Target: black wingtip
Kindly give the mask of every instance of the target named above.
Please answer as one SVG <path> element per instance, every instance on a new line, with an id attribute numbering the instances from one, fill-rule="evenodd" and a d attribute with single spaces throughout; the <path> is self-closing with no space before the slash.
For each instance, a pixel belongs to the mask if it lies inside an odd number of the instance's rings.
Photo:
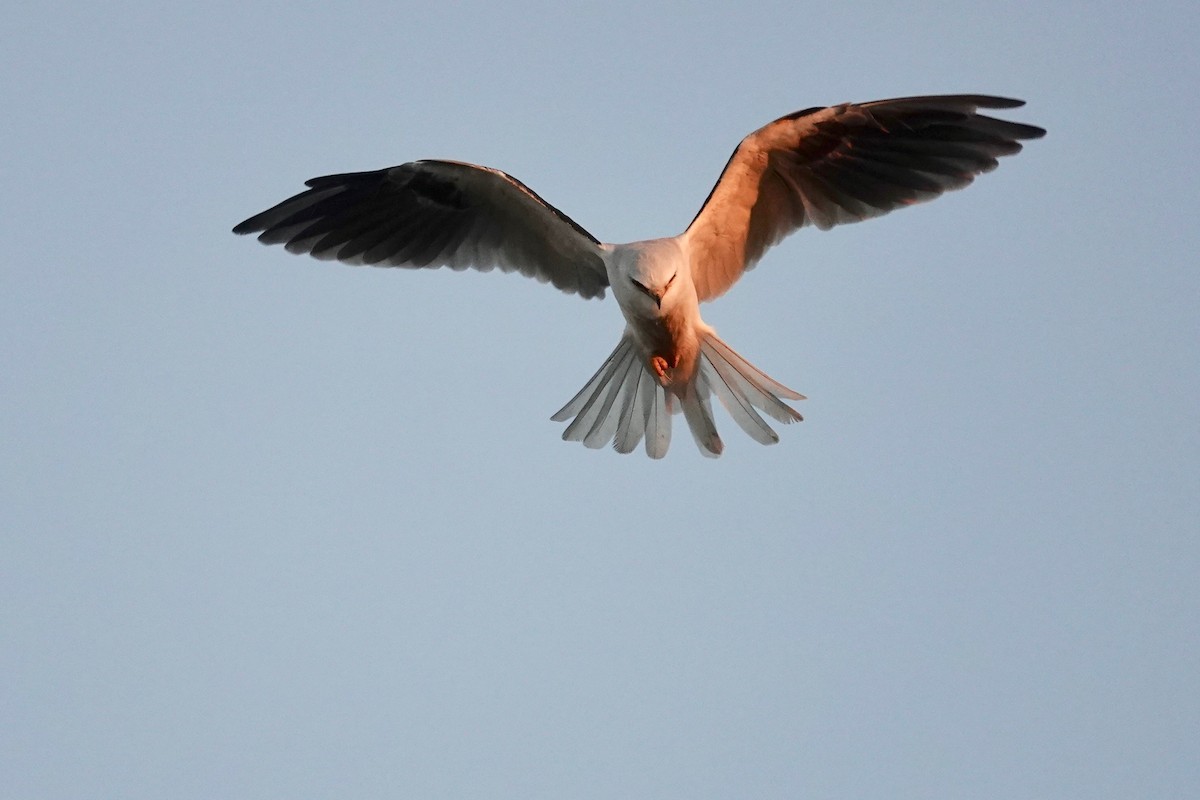
<path id="1" fill-rule="evenodd" d="M 238 235 L 244 235 L 254 233 L 264 229 L 260 226 L 255 224 L 255 216 L 241 222 L 232 228 L 232 233 Z"/>
<path id="2" fill-rule="evenodd" d="M 1047 130 L 1041 127 L 1024 123 L 1019 123 L 1004 121 L 1005 125 L 1006 131 L 1013 139 L 1022 140 L 1040 139 L 1046 135 Z"/>
<path id="3" fill-rule="evenodd" d="M 1026 101 L 1021 99 L 993 96 L 981 96 L 977 105 L 988 108 L 1003 109 L 1017 108 L 1025 105 Z"/>

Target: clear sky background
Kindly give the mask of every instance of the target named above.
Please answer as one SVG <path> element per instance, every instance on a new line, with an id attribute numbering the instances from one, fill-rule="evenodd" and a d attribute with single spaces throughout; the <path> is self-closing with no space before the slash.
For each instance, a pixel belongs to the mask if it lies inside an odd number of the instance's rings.
<path id="1" fill-rule="evenodd" d="M 272 3 L 21 3 L 0 26 L 3 257 L 0 268 L 0 795 L 4 798 L 1121 798 L 1200 797 L 1200 324 L 1198 110 L 1200 11 L 1194 2 L 841 3 Z M 1047 127 L 1050 134 L 963 192 L 865 224 L 795 235 L 704 314 L 736 349 L 810 398 L 775 448 L 755 445 L 719 410 L 726 456 L 705 461 L 682 428 L 664 462 L 566 444 L 549 416 L 584 383 L 615 344 L 623 324 L 613 301 L 585 302 L 515 275 L 359 269 L 302 258 L 229 234 L 234 223 L 298 191 L 307 177 L 440 156 L 505 168 L 606 242 L 676 234 L 690 221 L 740 136 L 781 114 L 813 105 L 937 92 L 991 92 L 1029 100 L 1006 117 Z"/>

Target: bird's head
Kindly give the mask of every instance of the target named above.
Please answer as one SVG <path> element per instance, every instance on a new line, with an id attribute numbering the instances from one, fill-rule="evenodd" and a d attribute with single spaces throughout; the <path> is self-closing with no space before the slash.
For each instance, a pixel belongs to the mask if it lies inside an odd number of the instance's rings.
<path id="1" fill-rule="evenodd" d="M 671 302 L 679 283 L 678 279 L 684 263 L 678 246 L 671 240 L 657 240 L 650 242 L 642 242 L 623 255 L 621 266 L 632 302 L 642 306 L 656 315 Z"/>

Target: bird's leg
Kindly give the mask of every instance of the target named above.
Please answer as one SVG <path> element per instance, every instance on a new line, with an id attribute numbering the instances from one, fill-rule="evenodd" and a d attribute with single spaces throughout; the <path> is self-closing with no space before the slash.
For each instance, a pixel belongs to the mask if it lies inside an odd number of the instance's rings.
<path id="1" fill-rule="evenodd" d="M 665 386 L 669 385 L 671 381 L 671 377 L 670 373 L 678 364 L 679 359 L 678 354 L 674 354 L 670 360 L 662 355 L 656 353 L 651 356 L 649 363 L 652 370 L 658 378 L 661 385 Z"/>
<path id="2" fill-rule="evenodd" d="M 668 382 L 667 372 L 669 368 L 668 363 L 665 358 L 659 355 L 653 355 L 650 360 L 650 366 L 658 378 L 660 383 L 664 385 Z"/>

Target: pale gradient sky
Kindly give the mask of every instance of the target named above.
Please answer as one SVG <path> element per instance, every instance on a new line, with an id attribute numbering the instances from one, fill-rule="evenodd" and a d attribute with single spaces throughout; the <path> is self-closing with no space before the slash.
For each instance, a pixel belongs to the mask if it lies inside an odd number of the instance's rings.
<path id="1" fill-rule="evenodd" d="M 962 4 L 645 3 L 289 4 L 23 3 L 0 26 L 3 262 L 0 282 L 0 798 L 877 798 L 1176 798 L 1200 795 L 1200 292 L 1197 157 L 1200 14 L 1195 2 Z M 621 333 L 614 302 L 585 302 L 515 275 L 357 269 L 293 256 L 228 233 L 235 222 L 301 189 L 305 178 L 441 156 L 506 169 L 605 241 L 672 235 L 688 224 L 739 137 L 776 116 L 812 105 L 936 92 L 984 92 L 1025 98 L 1029 105 L 1004 116 L 1048 127 L 1049 135 L 963 192 L 873 222 L 792 237 L 704 315 L 747 358 L 809 397 L 777 447 L 756 446 L 719 410 L 726 456 L 705 461 L 682 429 L 663 463 L 567 444 L 549 417 L 594 371 Z"/>

